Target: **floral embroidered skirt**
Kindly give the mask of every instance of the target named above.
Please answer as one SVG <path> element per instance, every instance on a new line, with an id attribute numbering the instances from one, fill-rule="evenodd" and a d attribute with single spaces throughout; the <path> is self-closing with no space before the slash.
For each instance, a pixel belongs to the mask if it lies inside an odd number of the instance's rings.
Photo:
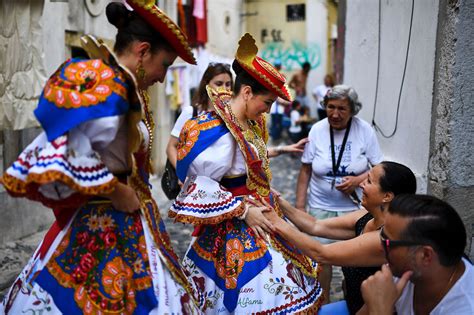
<path id="1" fill-rule="evenodd" d="M 45 255 L 41 257 L 35 253 L 14 283 L 0 307 L 0 313 L 13 314 L 162 314 L 166 313 L 181 314 L 196 314 L 200 313 L 185 289 L 177 283 L 163 261 L 163 254 L 155 243 L 143 216 L 139 213 L 128 214 L 115 210 L 109 202 L 91 202 L 79 209 L 68 225 L 58 234 Z"/>
<path id="2" fill-rule="evenodd" d="M 292 256 L 293 251 L 285 250 L 284 245 L 273 238 L 266 241 L 255 238 L 253 233 L 243 221 L 235 218 L 216 225 L 209 225 L 204 227 L 201 234 L 192 243 L 183 261 L 183 266 L 189 276 L 203 294 L 205 300 L 203 310 L 207 314 L 296 314 L 316 314 L 322 300 L 322 290 L 317 279 L 319 269 L 317 263 L 307 258 L 302 259 L 297 253 Z"/>

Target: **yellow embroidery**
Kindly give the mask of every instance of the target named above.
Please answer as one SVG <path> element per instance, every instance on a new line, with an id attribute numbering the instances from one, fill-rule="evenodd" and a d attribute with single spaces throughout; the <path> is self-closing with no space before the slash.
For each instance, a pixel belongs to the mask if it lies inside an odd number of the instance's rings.
<path id="1" fill-rule="evenodd" d="M 184 159 L 194 146 L 198 139 L 201 131 L 207 130 L 220 125 L 221 121 L 217 119 L 212 119 L 211 121 L 198 123 L 196 120 L 190 120 L 186 122 L 180 135 L 177 149 L 178 151 L 177 155 L 177 159 L 180 160 Z M 198 119 L 202 121 L 206 116 L 199 116 Z"/>

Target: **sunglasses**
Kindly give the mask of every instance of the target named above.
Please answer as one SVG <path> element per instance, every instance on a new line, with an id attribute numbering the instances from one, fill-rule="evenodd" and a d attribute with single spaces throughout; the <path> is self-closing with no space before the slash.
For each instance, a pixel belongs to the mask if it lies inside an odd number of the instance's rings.
<path id="1" fill-rule="evenodd" d="M 409 247 L 410 246 L 416 246 L 425 245 L 418 242 L 411 241 L 405 240 L 392 240 L 388 238 L 384 232 L 384 228 L 382 227 L 380 231 L 380 238 L 383 249 L 384 247 L 385 255 L 388 256 L 390 248 L 398 247 L 403 246 Z"/>
<path id="2" fill-rule="evenodd" d="M 230 70 L 230 64 L 226 63 L 212 62 L 210 62 L 208 66 L 213 67 L 221 66 L 228 70 Z"/>

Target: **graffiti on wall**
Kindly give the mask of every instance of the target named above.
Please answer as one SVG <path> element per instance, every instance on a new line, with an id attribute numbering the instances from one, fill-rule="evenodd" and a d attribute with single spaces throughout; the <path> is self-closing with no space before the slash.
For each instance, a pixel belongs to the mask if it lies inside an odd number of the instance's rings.
<path id="1" fill-rule="evenodd" d="M 261 57 L 269 62 L 274 63 L 277 59 L 281 62 L 283 70 L 290 71 L 301 69 L 301 65 L 306 61 L 310 63 L 313 70 L 319 67 L 321 63 L 321 47 L 316 43 L 312 43 L 304 44 L 298 41 L 292 41 L 290 45 L 285 45 L 281 42 L 267 42 L 261 52 Z"/>

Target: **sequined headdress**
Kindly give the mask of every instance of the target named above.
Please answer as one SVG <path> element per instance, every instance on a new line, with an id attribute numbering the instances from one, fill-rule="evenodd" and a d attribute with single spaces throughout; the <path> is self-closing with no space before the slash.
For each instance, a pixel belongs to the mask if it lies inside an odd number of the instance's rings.
<path id="1" fill-rule="evenodd" d="M 277 71 L 275 67 L 263 59 L 257 56 L 258 49 L 252 36 L 248 32 L 241 37 L 235 58 L 240 65 L 256 80 L 270 91 L 282 98 L 291 102 L 292 98 L 287 87 L 285 78 Z"/>
<path id="2" fill-rule="evenodd" d="M 160 9 L 155 4 L 155 0 L 126 0 L 126 3 L 139 15 L 148 23 L 154 27 L 169 43 L 175 50 L 178 55 L 185 61 L 191 64 L 196 64 L 196 61 L 188 43 L 187 37 L 186 36 L 176 23 L 175 23 Z"/>

